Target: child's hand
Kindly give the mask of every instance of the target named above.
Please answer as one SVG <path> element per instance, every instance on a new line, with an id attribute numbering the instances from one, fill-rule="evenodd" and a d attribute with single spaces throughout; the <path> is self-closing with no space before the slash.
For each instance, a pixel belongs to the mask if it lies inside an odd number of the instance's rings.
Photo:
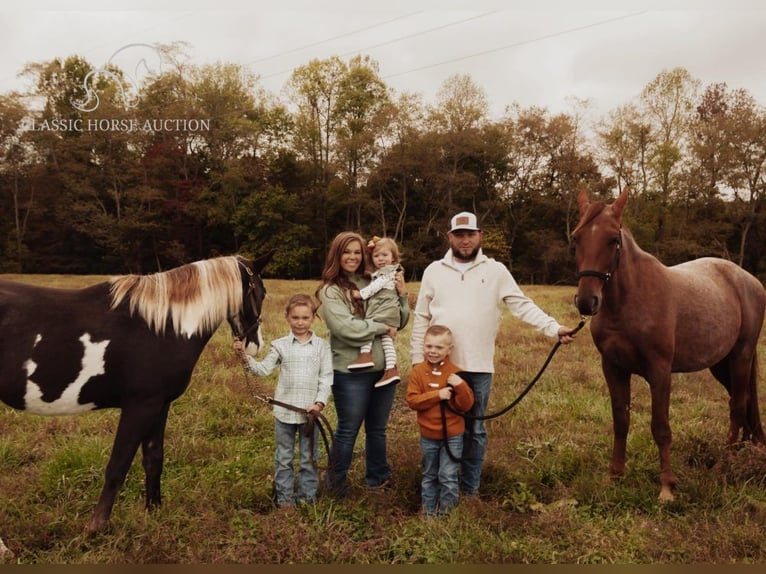
<path id="1" fill-rule="evenodd" d="M 318 402 L 316 402 L 306 409 L 307 413 L 319 413 L 323 410 L 324 406 L 324 405 Z"/>
<path id="2" fill-rule="evenodd" d="M 447 384 L 453 387 L 455 387 L 463 383 L 464 381 L 456 374 L 454 373 L 448 376 Z"/>
<path id="3" fill-rule="evenodd" d="M 389 325 L 386 334 L 390 336 L 393 339 L 395 339 L 399 328 Z"/>
<path id="4" fill-rule="evenodd" d="M 354 290 L 353 288 L 350 292 L 352 298 L 361 300 L 362 298 L 362 296 L 359 290 Z"/>
<path id="5" fill-rule="evenodd" d="M 241 361 L 245 366 L 249 368 L 249 363 L 248 358 L 245 352 L 245 346 L 243 341 L 235 336 L 232 346 L 236 355 Z"/>
<path id="6" fill-rule="evenodd" d="M 440 399 L 443 400 L 448 400 L 451 398 L 453 390 L 451 387 L 448 386 L 440 389 L 438 394 Z"/>

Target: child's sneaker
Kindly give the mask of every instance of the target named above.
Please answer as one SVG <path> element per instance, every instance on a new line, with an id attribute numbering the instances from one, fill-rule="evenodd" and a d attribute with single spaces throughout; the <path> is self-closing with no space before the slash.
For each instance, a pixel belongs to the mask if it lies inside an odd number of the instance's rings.
<path id="1" fill-rule="evenodd" d="M 347 368 L 352 371 L 357 370 L 368 368 L 374 366 L 373 358 L 371 352 L 361 352 L 357 359 L 354 363 L 348 365 Z"/>
<path id="2" fill-rule="evenodd" d="M 375 383 L 374 387 L 381 387 L 390 384 L 395 384 L 400 382 L 401 380 L 400 376 L 399 376 L 397 367 L 395 367 L 390 369 L 386 369 L 382 377 L 379 381 Z"/>

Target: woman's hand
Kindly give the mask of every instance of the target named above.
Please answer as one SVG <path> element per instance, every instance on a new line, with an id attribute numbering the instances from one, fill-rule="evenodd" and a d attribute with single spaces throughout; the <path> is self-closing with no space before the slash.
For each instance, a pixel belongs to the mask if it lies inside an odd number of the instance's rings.
<path id="1" fill-rule="evenodd" d="M 400 296 L 407 296 L 408 294 L 403 271 L 396 271 L 395 278 L 395 284 L 397 291 Z"/>

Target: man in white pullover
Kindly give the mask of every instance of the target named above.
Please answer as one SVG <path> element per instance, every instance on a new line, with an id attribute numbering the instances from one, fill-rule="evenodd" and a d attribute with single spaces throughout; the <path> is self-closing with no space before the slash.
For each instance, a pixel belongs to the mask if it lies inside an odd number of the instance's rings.
<path id="1" fill-rule="evenodd" d="M 452 331 L 454 347 L 451 356 L 452 361 L 463 370 L 462 378 L 467 381 L 474 393 L 475 401 L 471 416 L 483 416 L 487 407 L 494 369 L 495 341 L 502 315 L 502 304 L 506 304 L 513 315 L 531 325 L 546 336 L 558 337 L 561 343 L 567 344 L 574 340 L 569 335 L 573 329 L 563 326 L 543 311 L 523 293 L 507 268 L 501 263 L 484 255 L 481 249 L 483 233 L 478 226 L 475 214 L 462 211 L 452 218 L 448 237 L 450 248 L 443 259 L 431 263 L 424 272 L 414 314 L 414 319 L 410 339 L 412 364 L 423 362 L 423 340 L 426 329 L 433 324 L 445 325 Z M 466 432 L 461 469 L 461 490 L 467 495 L 477 494 L 487 445 L 487 436 L 483 420 L 475 420 L 473 424 L 472 432 Z M 467 431 L 472 423 L 467 420 Z"/>

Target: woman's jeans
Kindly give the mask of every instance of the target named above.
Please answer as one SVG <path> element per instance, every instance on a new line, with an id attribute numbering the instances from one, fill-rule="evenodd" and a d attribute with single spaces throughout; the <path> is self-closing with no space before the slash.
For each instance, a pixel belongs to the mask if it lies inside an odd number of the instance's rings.
<path id="1" fill-rule="evenodd" d="M 427 516 L 443 515 L 447 514 L 457 505 L 459 498 L 459 482 L 458 475 L 460 467 L 460 463 L 453 460 L 448 453 L 443 440 L 430 439 L 420 436 L 420 442 L 423 472 L 421 486 L 421 497 L 423 513 Z M 447 439 L 449 450 L 455 458 L 460 459 L 463 446 L 463 434 L 458 434 Z"/>
<path id="2" fill-rule="evenodd" d="M 387 461 L 386 442 L 386 429 L 397 386 L 392 384 L 377 388 L 373 385 L 382 377 L 382 371 L 358 373 L 346 373 L 335 371 L 332 390 L 337 417 L 337 427 L 328 470 L 328 486 L 331 493 L 337 496 L 345 496 L 347 492 L 346 478 L 351 462 L 356 439 L 363 422 L 365 430 L 365 450 L 366 470 L 365 481 L 368 487 L 382 486 L 391 476 L 391 469 Z"/>
<path id="3" fill-rule="evenodd" d="M 278 506 L 288 506 L 294 504 L 294 474 L 293 465 L 295 446 L 295 434 L 299 435 L 299 466 L 297 492 L 297 502 L 315 502 L 318 486 L 318 475 L 316 465 L 319 444 L 318 429 L 314 427 L 313 448 L 313 457 L 311 450 L 311 438 L 304 435 L 304 424 L 290 424 L 275 419 L 275 435 L 276 439 L 275 458 L 275 477 L 276 501 Z"/>
<path id="4" fill-rule="evenodd" d="M 487 448 L 487 436 L 484 421 L 467 419 L 464 437 L 460 484 L 462 492 L 468 495 L 473 495 L 478 493 L 482 468 Z M 468 414 L 474 416 L 484 416 L 488 405 L 490 391 L 492 383 L 492 374 L 477 372 L 460 372 L 459 376 L 468 383 L 474 393 L 474 404 Z"/>

